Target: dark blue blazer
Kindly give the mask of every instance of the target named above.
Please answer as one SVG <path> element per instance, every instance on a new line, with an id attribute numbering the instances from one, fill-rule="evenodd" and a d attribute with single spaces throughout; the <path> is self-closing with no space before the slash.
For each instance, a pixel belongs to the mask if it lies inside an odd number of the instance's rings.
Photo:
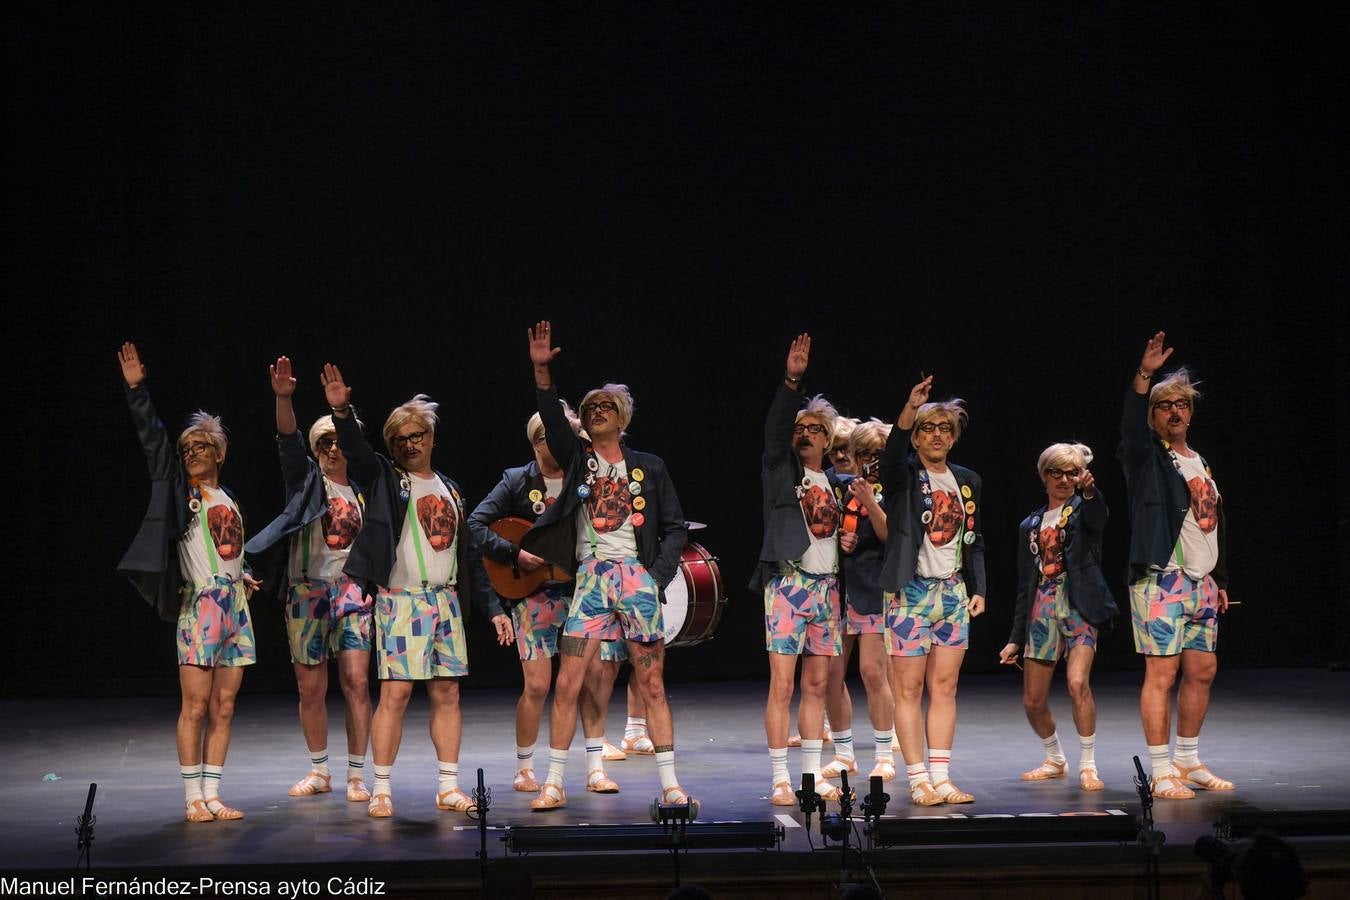
<path id="1" fill-rule="evenodd" d="M 896 427 L 892 428 L 880 462 L 880 478 L 886 498 L 888 535 L 880 583 L 885 591 L 898 592 L 915 577 L 919 550 L 926 529 L 921 518 L 924 508 L 917 476 L 922 465 L 910 444 L 911 431 Z M 987 596 L 983 535 L 981 525 L 983 512 L 981 500 L 982 480 L 974 471 L 948 461 L 948 465 L 959 487 L 969 487 L 975 508 L 974 542 L 963 545 L 961 573 L 969 596 Z"/>
<path id="2" fill-rule="evenodd" d="M 550 451 L 565 474 L 562 493 L 558 501 L 548 507 L 522 539 L 520 546 L 568 572 L 575 573 L 578 567 L 576 513 L 582 501 L 575 489 L 585 481 L 589 445 L 575 434 L 565 416 L 555 388 L 546 390 L 536 389 L 536 397 Z M 622 449 L 627 471 L 642 467 L 645 474 L 643 496 L 646 500 L 642 525 L 635 527 L 640 561 L 658 586 L 663 589 L 675 576 L 687 536 L 687 530 L 681 506 L 663 460 L 655 455 L 634 450 L 624 445 Z"/>
<path id="3" fill-rule="evenodd" d="M 139 530 L 117 567 L 118 573 L 128 578 L 140 594 L 164 621 L 176 621 L 181 607 L 183 583 L 176 544 L 191 525 L 193 514 L 189 507 L 188 480 L 179 458 L 153 406 L 148 389 L 143 385 L 133 389 L 124 385 L 126 400 L 144 453 L 151 482 L 151 496 Z M 233 494 L 221 485 L 222 490 L 234 500 Z M 241 521 L 245 516 L 240 506 Z"/>
<path id="4" fill-rule="evenodd" d="M 399 483 L 405 472 L 386 457 L 375 452 L 366 440 L 353 416 L 334 417 L 339 447 L 348 460 L 348 472 L 353 479 L 369 487 L 362 528 L 352 546 L 344 571 L 349 577 L 364 584 L 367 592 L 373 595 L 378 586 L 385 586 L 394 564 L 398 544 L 406 520 L 408 501 L 399 496 Z M 482 561 L 482 552 L 472 530 L 465 527 L 466 517 L 459 488 L 451 479 L 436 470 L 436 475 L 453 495 L 460 497 L 457 554 L 458 561 L 456 590 L 466 618 L 471 605 L 478 608 L 487 619 L 507 612 L 491 589 Z"/>
<path id="5" fill-rule="evenodd" d="M 847 604 L 859 615 L 877 615 L 883 612 L 883 590 L 880 582 L 886 544 L 880 540 L 870 518 L 859 515 L 857 528 L 858 544 L 851 554 L 841 554 L 844 591 Z"/>
<path id="6" fill-rule="evenodd" d="M 1128 581 L 1132 582 L 1166 566 L 1170 559 L 1191 502 L 1190 493 L 1184 479 L 1175 467 L 1166 442 L 1153 431 L 1148 422 L 1148 394 L 1137 394 L 1132 385 L 1126 391 L 1120 428 L 1121 438 L 1117 454 L 1124 470 L 1131 526 Z M 1223 500 L 1221 496 L 1218 506 L 1218 556 L 1212 576 L 1219 587 L 1227 588 L 1226 525 Z"/>
<path id="7" fill-rule="evenodd" d="M 1064 527 L 1062 552 L 1064 564 L 1064 583 L 1068 601 L 1089 623 L 1100 628 L 1120 613 L 1101 570 L 1102 536 L 1109 510 L 1100 490 L 1091 500 L 1077 494 L 1065 504 L 1073 509 Z M 1047 507 L 1043 505 L 1020 523 L 1018 537 L 1018 590 L 1009 642 L 1021 646 L 1027 643 L 1030 611 L 1042 576 L 1029 546 L 1033 527 L 1039 536 L 1039 529 L 1046 524 L 1041 520 Z"/>
<path id="8" fill-rule="evenodd" d="M 282 512 L 248 541 L 245 549 L 248 554 L 259 554 L 323 516 L 329 507 L 327 493 L 319 463 L 309 454 L 299 431 L 289 434 L 277 434 L 276 439 L 286 494 L 286 504 Z M 350 486 L 364 507 L 364 496 L 360 485 L 351 480 Z"/>

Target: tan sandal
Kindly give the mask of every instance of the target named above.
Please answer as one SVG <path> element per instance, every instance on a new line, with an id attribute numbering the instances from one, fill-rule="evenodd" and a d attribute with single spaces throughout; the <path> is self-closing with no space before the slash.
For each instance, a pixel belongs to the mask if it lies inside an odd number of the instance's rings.
<path id="1" fill-rule="evenodd" d="M 945 802 L 942 796 L 937 793 L 930 781 L 924 780 L 911 786 L 910 795 L 912 804 L 921 807 L 929 807 L 939 805 Z"/>
<path id="2" fill-rule="evenodd" d="M 561 785 L 546 781 L 541 788 L 535 799 L 530 802 L 531 811 L 548 811 L 560 808 L 566 804 L 565 792 Z"/>
<path id="3" fill-rule="evenodd" d="M 934 790 L 940 795 L 945 803 L 952 804 L 960 804 L 971 803 L 975 801 L 974 795 L 964 791 L 955 786 L 948 778 L 933 785 Z"/>
<path id="4" fill-rule="evenodd" d="M 394 808 L 391 795 L 376 793 L 371 797 L 368 807 L 368 816 L 374 818 L 391 818 L 394 814 Z"/>
<path id="5" fill-rule="evenodd" d="M 1178 774 L 1169 774 L 1152 780 L 1151 787 L 1152 796 L 1159 799 L 1180 800 L 1191 799 L 1195 797 L 1194 791 L 1187 787 Z"/>
<path id="6" fill-rule="evenodd" d="M 1174 762 L 1173 766 L 1183 784 L 1198 789 L 1223 792 L 1235 790 L 1235 784 L 1230 781 L 1217 777 L 1202 763 L 1195 766 L 1181 766 Z"/>
<path id="7" fill-rule="evenodd" d="M 625 761 L 628 755 L 625 751 L 605 740 L 603 745 L 602 754 L 602 759 L 606 761 Z"/>
<path id="8" fill-rule="evenodd" d="M 459 786 L 444 792 L 438 792 L 436 796 L 436 808 L 441 811 L 447 811 L 466 812 L 474 806 L 474 802 Z"/>
<path id="9" fill-rule="evenodd" d="M 1038 781 L 1065 778 L 1067 766 L 1067 759 L 1058 761 L 1047 758 L 1039 766 L 1020 775 L 1022 781 Z"/>
<path id="10" fill-rule="evenodd" d="M 661 802 L 666 805 L 687 805 L 690 821 L 697 820 L 702 804 L 679 785 L 673 785 L 662 790 Z M 655 819 L 655 809 L 653 809 L 653 816 Z"/>
<path id="11" fill-rule="evenodd" d="M 539 791 L 539 784 L 532 768 L 528 768 L 517 771 L 513 779 L 513 790 L 520 792 L 528 792 L 533 793 Z"/>
<path id="12" fill-rule="evenodd" d="M 846 771 L 851 775 L 858 775 L 858 769 L 856 758 L 846 760 L 836 756 L 831 762 L 822 768 L 821 773 L 822 777 L 827 778 L 837 778 L 841 773 Z"/>
<path id="13" fill-rule="evenodd" d="M 331 774 L 323 774 L 316 771 L 312 771 L 290 788 L 288 792 L 289 796 L 294 797 L 308 796 L 331 792 Z"/>
<path id="14" fill-rule="evenodd" d="M 211 810 L 213 817 L 219 821 L 231 821 L 245 819 L 245 813 L 240 810 L 232 808 L 226 805 L 218 797 L 205 801 L 209 810 L 213 800 L 219 807 Z"/>
<path id="15" fill-rule="evenodd" d="M 1100 779 L 1095 767 L 1089 766 L 1080 768 L 1078 775 L 1080 789 L 1087 792 L 1092 792 L 1104 790 L 1105 785 Z"/>
<path id="16" fill-rule="evenodd" d="M 636 738 L 631 738 L 625 737 L 621 740 L 620 747 L 622 752 L 626 754 L 641 755 L 655 755 L 654 745 L 649 736 L 645 734 Z"/>
<path id="17" fill-rule="evenodd" d="M 198 799 L 194 799 L 186 806 L 185 813 L 185 821 L 189 823 L 197 823 L 214 822 L 216 819 L 207 806 L 204 800 Z"/>
<path id="18" fill-rule="evenodd" d="M 772 805 L 788 807 L 797 805 L 797 798 L 790 783 L 786 781 L 783 781 L 773 784 L 770 800 Z"/>
<path id="19" fill-rule="evenodd" d="M 885 760 L 880 760 L 875 763 L 873 768 L 869 774 L 869 778 L 874 777 L 881 777 L 884 782 L 892 781 L 896 776 L 897 770 L 894 762 Z"/>
<path id="20" fill-rule="evenodd" d="M 371 796 L 370 792 L 362 779 L 358 778 L 354 778 L 347 781 L 346 790 L 346 799 L 350 802 L 365 802 L 370 800 Z"/>
<path id="21" fill-rule="evenodd" d="M 593 792 L 607 794 L 618 793 L 620 789 L 618 784 L 601 769 L 595 769 L 588 772 L 586 790 Z"/>

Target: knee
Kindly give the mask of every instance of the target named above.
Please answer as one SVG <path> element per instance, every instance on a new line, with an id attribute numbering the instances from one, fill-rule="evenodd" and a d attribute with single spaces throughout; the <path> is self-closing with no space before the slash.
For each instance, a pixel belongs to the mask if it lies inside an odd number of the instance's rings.
<path id="1" fill-rule="evenodd" d="M 1170 669 L 1166 670 L 1146 670 L 1144 684 L 1144 689 L 1148 690 L 1165 692 L 1171 689 L 1175 682 L 1176 676 L 1175 670 Z"/>
<path id="2" fill-rule="evenodd" d="M 297 683 L 300 702 L 304 705 L 311 705 L 323 703 L 326 693 L 325 687 L 316 679 L 308 678 Z"/>
<path id="3" fill-rule="evenodd" d="M 873 693 L 888 688 L 887 674 L 883 664 L 875 662 L 860 663 L 860 675 L 867 690 Z"/>
<path id="4" fill-rule="evenodd" d="M 362 672 L 358 674 L 344 674 L 342 678 L 342 688 L 344 696 L 349 704 L 369 702 L 369 684 L 367 675 Z"/>
<path id="5" fill-rule="evenodd" d="M 403 682 L 385 682 L 382 687 L 379 703 L 380 710 L 389 712 L 401 716 L 406 709 L 411 697 L 411 684 Z"/>
<path id="6" fill-rule="evenodd" d="M 527 702 L 535 704 L 542 704 L 547 696 L 549 685 L 547 679 L 532 679 L 526 681 L 523 689 L 522 696 Z"/>
<path id="7" fill-rule="evenodd" d="M 1092 693 L 1089 678 L 1082 676 L 1069 676 L 1067 686 L 1072 701 L 1077 704 L 1089 701 L 1092 697 Z"/>
<path id="8" fill-rule="evenodd" d="M 231 694 L 218 696 L 211 705 L 210 715 L 213 720 L 219 722 L 227 722 L 231 720 L 233 715 L 235 704 L 235 695 Z"/>
<path id="9" fill-rule="evenodd" d="M 793 691 L 793 684 L 789 681 L 778 679 L 773 679 L 770 684 L 769 691 L 769 701 L 771 705 L 786 706 L 790 705 Z"/>
<path id="10" fill-rule="evenodd" d="M 921 701 L 924 684 L 922 680 L 902 680 L 897 684 L 898 692 L 896 696 L 897 701 L 904 702 L 908 704 L 916 704 Z"/>
<path id="11" fill-rule="evenodd" d="M 1043 714 L 1048 708 L 1046 697 L 1023 694 L 1023 705 L 1025 712 L 1029 715 L 1036 715 Z"/>
<path id="12" fill-rule="evenodd" d="M 1217 666 L 1212 663 L 1207 664 L 1186 670 L 1183 676 L 1184 681 L 1196 687 L 1209 688 L 1212 684 L 1217 673 Z"/>
<path id="13" fill-rule="evenodd" d="M 930 698 L 951 699 L 956 696 L 958 680 L 955 676 L 938 676 L 930 679 L 928 685 Z"/>
<path id="14" fill-rule="evenodd" d="M 195 724 L 201 722 L 206 716 L 208 704 L 206 698 L 187 698 L 186 696 L 183 700 L 180 714 L 182 718 Z"/>

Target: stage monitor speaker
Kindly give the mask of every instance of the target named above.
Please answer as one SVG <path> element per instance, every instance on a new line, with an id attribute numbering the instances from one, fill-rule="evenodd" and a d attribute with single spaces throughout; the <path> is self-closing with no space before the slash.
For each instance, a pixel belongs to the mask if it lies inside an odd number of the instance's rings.
<path id="1" fill-rule="evenodd" d="M 693 822 L 676 831 L 656 825 L 599 825 L 511 826 L 506 829 L 503 839 L 509 852 L 522 853 L 577 852 L 690 849 L 775 849 L 784 837 L 783 827 L 775 822 L 712 823 Z"/>
<path id="2" fill-rule="evenodd" d="M 1281 837 L 1338 836 L 1350 836 L 1350 809 L 1332 810 L 1286 811 L 1236 811 L 1225 813 L 1215 823 L 1215 834 L 1223 840 L 1239 840 L 1249 837 L 1255 832 L 1261 830 L 1271 831 Z"/>
<path id="3" fill-rule="evenodd" d="M 1139 823 L 1135 816 L 1100 816 L 993 817 L 985 818 L 939 819 L 880 818 L 869 830 L 878 846 L 922 845 L 1036 843 L 1134 843 L 1139 837 Z"/>

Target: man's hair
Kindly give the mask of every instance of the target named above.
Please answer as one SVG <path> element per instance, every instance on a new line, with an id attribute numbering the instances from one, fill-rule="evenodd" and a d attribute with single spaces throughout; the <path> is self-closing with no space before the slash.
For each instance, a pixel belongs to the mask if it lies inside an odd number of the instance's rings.
<path id="1" fill-rule="evenodd" d="M 1038 458 L 1037 469 L 1038 476 L 1043 477 L 1046 471 L 1051 468 L 1063 468 L 1067 465 L 1071 465 L 1081 469 L 1086 469 L 1092 461 L 1093 453 L 1088 446 L 1080 443 L 1067 442 L 1053 444 L 1044 449 Z"/>
<path id="2" fill-rule="evenodd" d="M 859 452 L 873 452 L 883 449 L 894 425 L 875 418 L 871 418 L 866 421 L 859 423 L 852 431 L 849 438 L 849 453 L 856 459 Z"/>
<path id="3" fill-rule="evenodd" d="M 929 420 L 940 419 L 948 421 L 952 424 L 953 446 L 960 437 L 968 423 L 968 416 L 964 400 L 960 398 L 952 398 L 945 401 L 928 402 L 920 406 L 916 413 L 911 432 L 911 443 L 915 441 L 922 425 Z"/>
<path id="4" fill-rule="evenodd" d="M 1154 402 L 1174 396 L 1189 400 L 1193 406 L 1202 395 L 1199 389 L 1200 382 L 1193 380 L 1191 374 L 1187 368 L 1183 366 L 1175 370 L 1166 377 L 1152 386 L 1149 396 L 1150 410 Z"/>
<path id="5" fill-rule="evenodd" d="M 387 448 L 393 453 L 393 440 L 398 431 L 409 422 L 417 422 L 426 430 L 434 433 L 438 419 L 437 412 L 438 404 L 430 400 L 426 394 L 419 394 L 392 410 L 383 428 L 383 435 Z"/>
<path id="6" fill-rule="evenodd" d="M 581 407 L 584 415 L 584 408 L 597 398 L 604 397 L 615 403 L 620 422 L 620 433 L 624 431 L 631 422 L 635 409 L 635 402 L 627 385 L 614 383 L 607 383 L 599 387 L 591 390 L 582 398 Z"/>
<path id="7" fill-rule="evenodd" d="M 862 421 L 857 418 L 839 415 L 836 420 L 833 434 L 832 445 L 836 443 L 842 442 L 847 445 L 854 430 Z"/>
<path id="8" fill-rule="evenodd" d="M 540 414 L 536 412 L 530 416 L 527 425 L 527 439 L 532 446 L 537 438 L 546 431 Z M 574 433 L 579 433 L 581 425 L 580 420 L 577 415 L 565 400 L 559 399 L 565 416 Z"/>
<path id="9" fill-rule="evenodd" d="M 318 452 L 317 445 L 319 440 L 326 435 L 336 435 L 335 423 L 331 415 L 326 415 L 317 419 L 312 425 L 308 433 L 308 442 L 312 453 L 317 456 Z M 355 414 L 354 410 L 350 410 L 349 414 L 355 419 L 357 425 L 364 431 L 365 425 Z"/>
<path id="10" fill-rule="evenodd" d="M 187 425 L 178 437 L 177 448 L 181 451 L 192 436 L 199 435 L 212 445 L 219 458 L 219 462 L 223 462 L 228 448 L 228 438 L 220 417 L 199 409 L 189 417 Z"/>
<path id="11" fill-rule="evenodd" d="M 839 417 L 836 408 L 821 394 L 817 394 L 809 399 L 806 405 L 797 412 L 795 421 L 799 422 L 804 417 L 810 415 L 820 419 L 825 428 L 825 442 L 827 450 L 832 444 Z"/>

